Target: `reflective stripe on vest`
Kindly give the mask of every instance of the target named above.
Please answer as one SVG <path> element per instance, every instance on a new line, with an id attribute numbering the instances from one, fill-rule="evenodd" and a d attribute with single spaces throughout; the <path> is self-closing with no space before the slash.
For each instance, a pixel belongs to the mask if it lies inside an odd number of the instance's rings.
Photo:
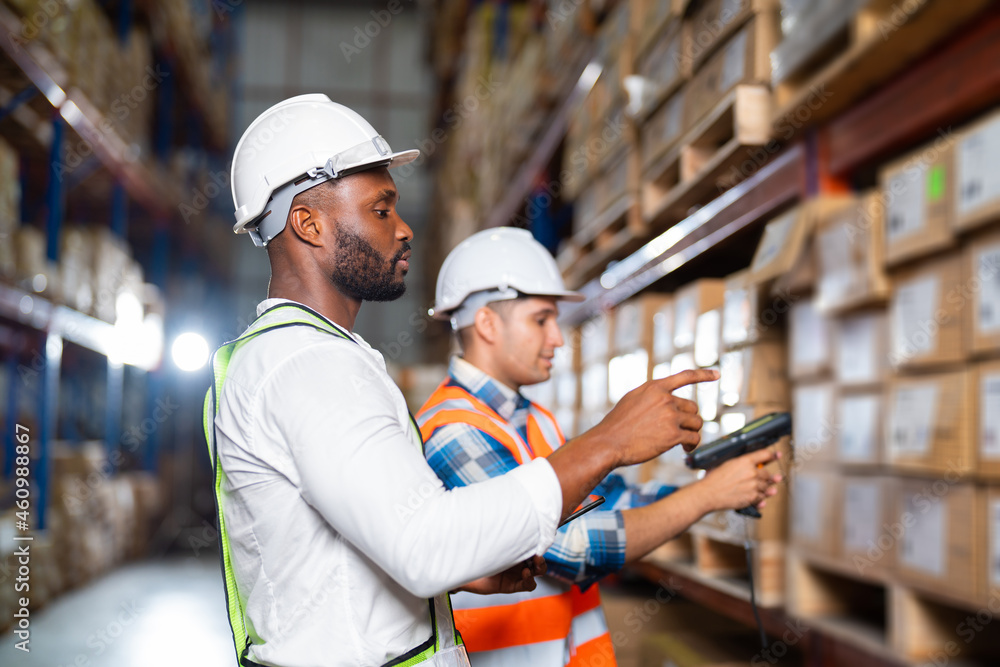
<path id="1" fill-rule="evenodd" d="M 214 420 L 219 410 L 218 398 L 221 394 L 233 354 L 249 341 L 266 332 L 290 326 L 308 326 L 358 344 L 354 339 L 314 311 L 299 304 L 283 303 L 262 313 L 241 337 L 220 347 L 212 357 L 213 383 L 206 394 L 204 405 L 203 424 L 210 457 L 214 468 L 216 502 L 223 576 L 230 623 L 239 664 L 245 667 L 261 667 L 248 657 L 251 644 L 251 639 L 247 630 L 242 599 L 239 595 L 231 560 L 231 549 L 222 508 L 222 490 L 224 473 L 215 444 Z M 447 592 L 428 601 L 432 632 L 429 639 L 388 663 L 383 667 L 408 667 L 419 664 L 463 667 L 468 665 L 462 639 L 455 626 L 450 597 Z M 418 439 L 422 443 L 416 423 L 411 414 L 411 421 Z"/>
<path id="2" fill-rule="evenodd" d="M 594 585 L 584 592 L 579 587 L 546 577 L 537 579 L 538 585 L 534 591 L 507 595 L 482 596 L 465 593 L 455 594 L 455 622 L 477 666 L 521 664 L 543 667 L 611 667 L 616 665 L 613 648 L 601 607 L 598 587 Z M 427 441 L 438 428 L 454 423 L 469 424 L 494 438 L 508 450 L 519 465 L 540 456 L 545 457 L 564 444 L 565 439 L 553 415 L 533 402 L 529 406 L 526 441 L 516 429 L 485 403 L 447 378 L 434 392 L 416 416 L 423 440 Z"/>

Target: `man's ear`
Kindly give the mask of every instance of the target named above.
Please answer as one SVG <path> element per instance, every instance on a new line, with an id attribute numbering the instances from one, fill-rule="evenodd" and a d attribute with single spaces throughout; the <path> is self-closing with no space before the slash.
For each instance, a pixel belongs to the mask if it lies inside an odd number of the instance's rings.
<path id="1" fill-rule="evenodd" d="M 312 207 L 301 204 L 293 206 L 289 213 L 287 227 L 291 229 L 298 238 L 310 245 L 319 247 L 323 245 L 322 238 L 324 221 Z"/>
<path id="2" fill-rule="evenodd" d="M 500 334 L 500 318 L 499 313 L 488 307 L 484 306 L 476 311 L 473 324 L 476 334 L 486 342 L 492 345 L 498 341 Z"/>

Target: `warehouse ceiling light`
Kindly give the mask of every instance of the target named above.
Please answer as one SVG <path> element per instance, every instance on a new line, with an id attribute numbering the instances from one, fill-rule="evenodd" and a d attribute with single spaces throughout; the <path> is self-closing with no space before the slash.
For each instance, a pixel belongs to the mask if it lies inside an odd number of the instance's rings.
<path id="1" fill-rule="evenodd" d="M 208 360 L 210 352 L 208 344 L 201 335 L 191 332 L 187 332 L 178 336 L 174 341 L 171 349 L 171 353 L 174 363 L 182 370 L 191 372 L 196 371 L 203 367 Z"/>

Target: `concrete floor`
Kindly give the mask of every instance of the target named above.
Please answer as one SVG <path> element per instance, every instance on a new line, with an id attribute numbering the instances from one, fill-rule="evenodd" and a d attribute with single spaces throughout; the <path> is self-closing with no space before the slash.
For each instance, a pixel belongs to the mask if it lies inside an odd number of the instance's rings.
<path id="1" fill-rule="evenodd" d="M 64 594 L 32 616 L 30 654 L 14 649 L 16 638 L 8 632 L 0 636 L 0 665 L 34 667 L 213 667 L 235 664 L 235 656 L 225 608 L 220 568 L 216 557 L 199 558 L 178 558 L 128 564 L 83 587 Z"/>

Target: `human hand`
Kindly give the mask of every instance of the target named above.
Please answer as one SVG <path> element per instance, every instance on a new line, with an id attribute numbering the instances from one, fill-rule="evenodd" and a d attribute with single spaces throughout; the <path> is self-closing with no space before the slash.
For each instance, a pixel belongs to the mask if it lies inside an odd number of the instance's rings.
<path id="1" fill-rule="evenodd" d="M 531 591 L 537 587 L 534 577 L 543 575 L 547 571 L 547 566 L 543 557 L 537 555 L 495 575 L 478 579 L 459 588 L 459 590 L 484 595 L 502 593 L 513 593 Z"/>
<path id="2" fill-rule="evenodd" d="M 704 422 L 698 413 L 697 404 L 690 400 L 674 396 L 672 392 L 681 387 L 701 382 L 714 381 L 719 378 L 719 371 L 699 369 L 684 371 L 669 377 L 648 382 L 626 394 L 595 429 L 600 431 L 605 440 L 612 443 L 620 458 L 619 465 L 631 465 L 649 460 L 679 444 L 687 451 L 694 449 L 700 442 L 700 430 Z"/>
<path id="3" fill-rule="evenodd" d="M 772 473 L 764 466 L 780 458 L 781 454 L 768 447 L 727 461 L 718 467 L 709 471 L 698 484 L 705 495 L 709 510 L 741 509 L 750 506 L 761 508 L 765 506 L 767 498 L 777 494 L 776 484 L 782 480 L 782 475 Z"/>

